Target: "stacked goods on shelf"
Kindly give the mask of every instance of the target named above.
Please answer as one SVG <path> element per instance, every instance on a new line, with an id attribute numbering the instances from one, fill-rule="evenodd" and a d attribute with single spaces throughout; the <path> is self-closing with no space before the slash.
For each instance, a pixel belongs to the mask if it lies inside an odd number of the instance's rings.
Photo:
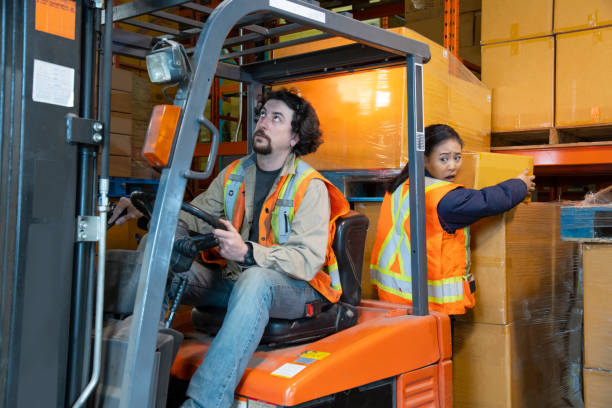
<path id="1" fill-rule="evenodd" d="M 583 375 L 585 404 L 587 408 L 612 407 L 612 323 L 609 316 L 612 309 L 612 283 L 610 279 L 610 265 L 612 261 L 612 243 L 585 243 L 582 247 L 582 257 L 584 292 L 584 354 L 585 358 Z"/>
<path id="2" fill-rule="evenodd" d="M 395 67 L 296 82 L 284 85 L 298 90 L 300 94 L 311 102 L 318 113 L 325 141 L 314 154 L 306 156 L 306 161 L 320 170 L 400 168 L 407 162 L 407 135 L 405 67 Z M 454 56 L 442 47 L 411 30 L 402 27 L 391 30 L 407 37 L 425 42 L 430 46 L 431 60 L 423 66 L 425 124 L 445 123 L 454 127 L 464 140 L 466 151 L 489 151 L 490 141 L 490 91 Z M 348 44 L 348 40 L 329 39 L 303 45 L 284 48 L 274 51 L 274 57 L 279 58 L 305 52 Z M 328 98 L 330 90 L 341 98 Z"/>
<path id="3" fill-rule="evenodd" d="M 482 54 L 482 82 L 492 89 L 492 132 L 501 132 L 549 128 L 554 126 L 554 86 L 555 40 L 553 35 L 553 0 L 482 0 L 482 28 L 481 32 Z"/>
<path id="4" fill-rule="evenodd" d="M 131 107 L 132 103 L 131 93 L 132 87 L 132 74 L 128 71 L 113 68 L 112 73 L 110 139 L 109 176 L 114 177 L 131 177 L 132 132 L 132 111 Z"/>
<path id="5" fill-rule="evenodd" d="M 612 57 L 612 4 L 609 0 L 592 0 L 580 2 L 569 0 L 514 1 L 508 0 L 483 0 L 482 11 L 482 78 L 484 83 L 492 89 L 492 132 L 505 132 L 588 127 L 612 124 L 612 91 L 605 85 L 612 72 L 610 64 Z M 604 140 L 595 132 L 581 132 L 585 136 L 597 136 L 596 140 Z M 550 142 L 557 143 L 558 137 L 552 132 Z M 564 131 L 568 135 L 576 133 Z"/>

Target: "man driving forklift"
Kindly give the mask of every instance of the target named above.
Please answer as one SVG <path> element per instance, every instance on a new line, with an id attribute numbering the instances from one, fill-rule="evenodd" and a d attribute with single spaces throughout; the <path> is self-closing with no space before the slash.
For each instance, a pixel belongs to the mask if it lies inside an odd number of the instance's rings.
<path id="1" fill-rule="evenodd" d="M 258 119 L 253 136 L 254 153 L 232 163 L 215 178 L 208 189 L 191 201 L 194 206 L 214 216 L 227 218 L 215 230 L 192 215 L 181 211 L 176 240 L 189 236 L 189 230 L 206 234 L 219 245 L 203 254 L 204 264 L 195 261 L 184 274 L 175 274 L 168 293 L 176 295 L 181 279 L 187 279 L 181 303 L 199 307 L 210 306 L 227 308 L 225 319 L 203 362 L 191 379 L 184 407 L 230 407 L 234 399 L 234 391 L 251 357 L 258 345 L 270 318 L 294 319 L 308 316 L 313 304 L 338 301 L 342 293 L 334 254 L 331 247 L 335 230 L 335 220 L 349 211 L 349 204 L 340 191 L 298 157 L 315 151 L 322 142 L 318 117 L 310 103 L 291 91 L 280 89 L 267 94 L 259 104 Z M 119 217 L 128 202 L 124 199 L 114 212 L 108 223 L 121 223 L 141 214 L 130 206 L 127 216 Z"/>

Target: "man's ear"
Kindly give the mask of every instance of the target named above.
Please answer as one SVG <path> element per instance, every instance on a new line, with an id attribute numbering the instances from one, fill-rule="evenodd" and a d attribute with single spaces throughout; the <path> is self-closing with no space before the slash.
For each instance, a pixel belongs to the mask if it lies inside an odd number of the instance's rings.
<path id="1" fill-rule="evenodd" d="M 298 134 L 297 133 L 293 133 L 290 142 L 291 147 L 293 147 L 298 143 L 300 139 Z"/>

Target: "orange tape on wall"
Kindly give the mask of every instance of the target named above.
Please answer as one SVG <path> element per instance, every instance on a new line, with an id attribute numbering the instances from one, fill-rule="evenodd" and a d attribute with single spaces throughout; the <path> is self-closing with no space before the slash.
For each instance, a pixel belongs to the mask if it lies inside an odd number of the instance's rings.
<path id="1" fill-rule="evenodd" d="M 75 39 L 76 3 L 74 0 L 36 0 L 35 27 L 36 30 L 59 36 L 73 40 Z"/>

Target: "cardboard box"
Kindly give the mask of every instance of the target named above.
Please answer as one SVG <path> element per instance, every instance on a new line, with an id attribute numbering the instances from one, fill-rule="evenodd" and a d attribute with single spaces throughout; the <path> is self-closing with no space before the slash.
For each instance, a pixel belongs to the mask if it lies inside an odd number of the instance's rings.
<path id="1" fill-rule="evenodd" d="M 111 95 L 111 111 L 127 113 L 132 113 L 132 97 L 131 93 L 122 91 L 112 90 Z"/>
<path id="2" fill-rule="evenodd" d="M 583 372 L 584 388 L 585 408 L 608 408 L 612 406 L 612 372 L 604 370 L 585 368 Z"/>
<path id="3" fill-rule="evenodd" d="M 314 167 L 321 170 L 355 169 L 398 168 L 406 164 L 408 154 L 406 126 L 406 91 L 405 68 L 380 69 L 286 84 L 287 88 L 296 88 L 315 108 L 320 119 L 324 142 L 314 154 L 306 156 L 305 160 Z M 402 27 L 392 30 L 402 35 L 428 43 L 433 58 L 423 67 L 425 124 L 444 123 L 455 127 L 463 138 L 466 151 L 490 151 L 490 92 L 457 58 L 439 45 L 411 30 Z M 274 51 L 275 58 L 347 44 L 348 40 L 332 39 L 281 49 Z M 329 98 L 330 90 L 339 97 Z"/>
<path id="4" fill-rule="evenodd" d="M 109 157 L 109 169 L 108 169 L 110 177 L 131 177 L 131 157 L 127 156 L 111 155 Z M 98 174 L 100 171 L 100 165 L 101 161 L 98 159 Z"/>
<path id="5" fill-rule="evenodd" d="M 131 135 L 119 134 L 115 133 L 110 133 L 110 155 L 122 156 L 126 156 L 131 157 L 132 151 Z"/>
<path id="6" fill-rule="evenodd" d="M 565 385 L 561 383 L 561 373 L 564 362 L 565 339 L 556 333 L 551 325 L 537 322 L 525 325 L 503 325 L 455 322 L 454 331 L 453 356 L 453 407 L 458 408 L 559 407 L 567 405 L 562 399 Z"/>
<path id="7" fill-rule="evenodd" d="M 497 216 L 484 218 L 470 226 L 471 238 L 471 269 L 476 281 L 476 306 L 460 317 L 461 320 L 480 323 L 499 324 L 527 324 L 532 321 L 547 322 L 552 320 L 551 310 L 562 310 L 563 303 L 567 303 L 573 285 L 574 263 L 576 248 L 575 244 L 570 242 L 561 242 L 559 230 L 560 206 L 553 203 L 523 203 L 508 212 Z"/>
<path id="8" fill-rule="evenodd" d="M 612 24 L 612 2 L 608 0 L 590 0 L 586 1 L 564 0 L 555 0 L 554 11 L 554 32 L 558 33 L 604 26 Z"/>
<path id="9" fill-rule="evenodd" d="M 612 319 L 610 318 L 612 309 L 612 275 L 610 265 L 612 265 L 612 244 L 590 244 L 583 244 L 582 260 L 583 265 L 584 299 L 584 341 L 585 367 L 597 368 L 612 370 Z M 612 383 L 608 390 L 612 395 Z"/>
<path id="10" fill-rule="evenodd" d="M 111 133 L 117 133 L 127 135 L 132 135 L 133 131 L 133 124 L 131 114 L 125 113 L 116 112 L 112 112 L 111 115 L 110 129 Z"/>
<path id="11" fill-rule="evenodd" d="M 553 0 L 482 0 L 482 23 L 481 44 L 488 44 L 506 41 L 530 38 L 552 34 L 553 24 Z"/>
<path id="12" fill-rule="evenodd" d="M 485 187 L 492 186 L 511 178 L 516 178 L 520 173 L 526 169 L 530 170 L 528 174 L 532 176 L 534 162 L 532 156 L 525 156 L 508 154 L 484 152 L 467 153 L 462 154 L 462 166 L 455 180 L 456 183 L 464 185 L 466 188 L 481 189 Z"/>
<path id="13" fill-rule="evenodd" d="M 376 237 L 378 221 L 380 212 L 381 202 L 363 202 L 363 203 L 354 203 L 354 209 L 359 212 L 367 216 L 370 222 L 365 245 L 361 284 L 362 292 L 362 298 L 367 299 L 378 299 L 377 291 L 372 287 L 370 276 L 370 264 L 372 251 Z"/>
<path id="14" fill-rule="evenodd" d="M 111 86 L 113 90 L 118 90 L 126 92 L 132 92 L 133 88 L 133 72 L 125 70 L 116 68 L 112 68 L 111 79 Z"/>
<path id="15" fill-rule="evenodd" d="M 558 34 L 557 39 L 556 87 L 556 126 L 565 126 L 588 125 L 607 123 L 612 123 L 612 87 L 608 86 L 612 73 L 612 27 L 565 34 Z"/>
<path id="16" fill-rule="evenodd" d="M 492 132 L 547 128 L 553 126 L 554 120 L 553 112 L 554 100 L 554 48 L 555 42 L 553 36 L 543 38 L 509 42 L 501 44 L 482 46 L 482 81 L 492 90 Z"/>

